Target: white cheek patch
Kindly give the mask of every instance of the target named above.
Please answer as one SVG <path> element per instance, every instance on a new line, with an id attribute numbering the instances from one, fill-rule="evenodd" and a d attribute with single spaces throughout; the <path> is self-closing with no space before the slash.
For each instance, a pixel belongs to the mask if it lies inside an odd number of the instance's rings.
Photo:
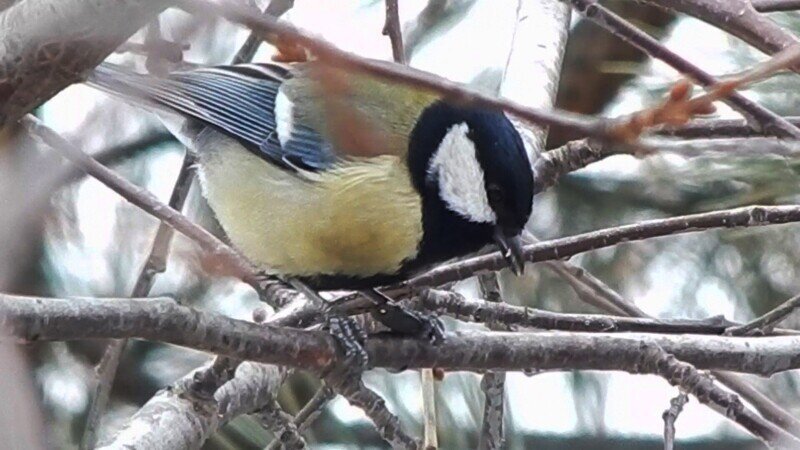
<path id="1" fill-rule="evenodd" d="M 275 99 L 275 114 L 276 130 L 280 144 L 284 146 L 291 136 L 293 129 L 293 114 L 294 105 L 284 92 L 279 91 Z"/>
<path id="2" fill-rule="evenodd" d="M 438 179 L 441 197 L 450 209 L 473 222 L 484 223 L 496 223 L 496 214 L 490 206 L 485 188 L 484 173 L 477 159 L 475 145 L 467 135 L 469 130 L 467 123 L 461 123 L 450 128 L 431 159 L 428 170 L 429 176 L 437 175 Z"/>

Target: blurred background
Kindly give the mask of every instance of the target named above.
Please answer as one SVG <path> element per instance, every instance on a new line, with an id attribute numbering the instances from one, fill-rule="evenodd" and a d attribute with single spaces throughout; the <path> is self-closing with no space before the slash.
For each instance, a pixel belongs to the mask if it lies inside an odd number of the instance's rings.
<path id="1" fill-rule="evenodd" d="M 9 233 L 0 246 L 0 282 L 8 292 L 47 296 L 128 296 L 145 257 L 158 223 L 46 149 L 37 149 L 13 128 L 0 138 L 1 206 L 15 215 L 0 219 L 0 227 Z M 748 320 L 800 291 L 797 260 L 800 255 L 800 237 L 796 224 L 662 238 L 584 254 L 573 259 L 649 313 L 659 317 L 701 318 L 721 314 L 731 320 Z M 530 229 L 542 240 L 647 219 L 746 205 L 797 202 L 799 161 L 779 156 L 733 157 L 706 150 L 722 143 L 694 143 L 692 159 L 675 152 L 640 159 L 620 154 L 564 178 L 558 186 L 537 197 Z M 618 373 L 563 372 L 507 375 L 507 448 L 566 449 L 661 449 L 662 414 L 677 391 L 659 378 Z M 39 118 L 112 168 L 167 201 L 182 160 L 183 150 L 153 116 L 84 86 L 71 86 L 36 111 Z M 411 65 L 497 92 L 512 43 L 517 16 L 517 2 L 490 0 L 447 0 L 447 13 L 428 23 L 416 20 L 427 1 L 402 0 L 401 17 Z M 647 60 L 631 47 L 590 23 L 573 17 L 557 105 L 577 112 L 617 116 L 657 102 L 679 76 L 665 65 Z M 73 448 L 80 438 L 92 388 L 92 370 L 103 349 L 101 343 L 35 344 L 23 348 L 53 447 Z M 606 4 L 714 75 L 734 72 L 765 58 L 742 42 L 706 24 L 629 1 L 609 0 Z M 208 355 L 174 347 L 137 341 L 128 345 L 114 386 L 108 420 L 104 420 L 100 439 L 109 435 L 158 390 L 207 361 Z M 190 305 L 248 320 L 259 303 L 253 291 L 237 280 L 208 273 L 195 245 L 176 235 L 166 273 L 158 276 L 151 295 L 171 295 Z M 384 4 L 380 0 L 297 1 L 284 18 L 362 56 L 391 59 L 390 41 L 382 35 Z M 450 373 L 436 388 L 441 448 L 475 448 L 484 401 L 477 374 Z M 228 64 L 248 33 L 222 20 L 204 20 L 171 10 L 161 16 L 164 38 L 191 45 L 183 59 L 198 64 Z M 337 398 L 305 435 L 314 448 L 331 449 L 387 447 L 360 411 Z M 677 422 L 678 449 L 762 448 L 733 425 L 692 399 Z M 561 279 L 543 267 L 532 266 L 523 279 L 502 279 L 517 295 L 510 302 L 557 311 L 592 312 Z M 377 370 L 364 376 L 368 385 L 378 391 L 413 434 L 422 435 L 419 373 L 390 374 Z M 756 86 L 745 94 L 782 115 L 796 115 L 800 98 L 797 77 L 785 75 Z M 229 424 L 206 443 L 206 449 L 263 449 L 273 436 L 245 416 Z M 792 413 L 799 413 L 798 377 L 783 373 L 768 380 L 751 380 Z M 296 375 L 281 389 L 280 402 L 289 413 L 297 412 L 319 386 L 312 377 Z M 197 192 L 192 192 L 186 213 L 219 232 Z M 770 16 L 793 31 L 800 31 L 800 14 L 777 13 Z M 273 49 L 264 44 L 254 61 L 268 61 Z M 548 147 L 562 145 L 568 136 L 552 134 Z M 114 54 L 115 62 L 135 61 L 131 54 Z M 736 117 L 721 106 L 717 117 Z M 526 93 L 502 90 L 510 98 Z"/>

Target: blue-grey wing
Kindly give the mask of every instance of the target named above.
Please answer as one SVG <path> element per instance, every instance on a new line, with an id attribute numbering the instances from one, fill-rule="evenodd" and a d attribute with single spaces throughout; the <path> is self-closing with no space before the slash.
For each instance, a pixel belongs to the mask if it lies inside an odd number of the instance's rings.
<path id="1" fill-rule="evenodd" d="M 326 168 L 338 160 L 333 147 L 323 139 L 320 133 L 297 117 L 292 108 L 281 104 L 288 101 L 280 91 L 281 84 L 292 75 L 283 67 L 266 64 L 250 64 L 201 68 L 183 72 L 175 72 L 164 78 L 158 78 L 130 72 L 111 64 L 101 64 L 89 79 L 89 83 L 116 94 L 132 97 L 156 107 L 174 112 L 214 128 L 234 138 L 250 151 L 290 171 L 300 168 L 314 171 Z"/>

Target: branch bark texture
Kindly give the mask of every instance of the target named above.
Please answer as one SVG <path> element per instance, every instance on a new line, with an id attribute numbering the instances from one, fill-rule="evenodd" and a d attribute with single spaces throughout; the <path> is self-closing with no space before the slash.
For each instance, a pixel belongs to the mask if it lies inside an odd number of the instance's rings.
<path id="1" fill-rule="evenodd" d="M 0 42 L 0 127 L 9 122 L 17 120 L 69 85 L 81 80 L 86 72 L 97 65 L 141 27 L 173 2 L 163 0 L 26 0 L 15 4 L 0 13 L 0 28 L 2 35 Z"/>
<path id="2" fill-rule="evenodd" d="M 742 337 L 629 333 L 623 334 L 554 332 L 470 332 L 449 334 L 446 342 L 435 345 L 413 339 L 378 336 L 369 339 L 366 346 L 372 366 L 398 370 L 433 367 L 449 370 L 526 370 L 532 367 L 542 370 L 624 370 L 640 373 L 641 344 L 652 344 L 701 370 L 712 369 L 766 375 L 800 368 L 800 336 L 760 337 Z M 259 325 L 177 305 L 172 299 L 64 299 L 19 297 L 2 294 L 0 298 L 0 323 L 15 337 L 24 341 L 111 338 L 138 338 L 169 343 L 246 360 L 311 370 L 320 373 L 333 369 L 338 361 L 338 348 L 332 337 L 324 332 Z"/>

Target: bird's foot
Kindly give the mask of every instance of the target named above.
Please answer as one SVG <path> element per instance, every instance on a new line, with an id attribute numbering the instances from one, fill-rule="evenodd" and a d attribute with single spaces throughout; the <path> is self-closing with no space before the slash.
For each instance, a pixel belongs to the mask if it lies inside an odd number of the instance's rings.
<path id="1" fill-rule="evenodd" d="M 351 317 L 334 314 L 327 312 L 323 328 L 331 334 L 339 346 L 345 359 L 339 367 L 346 367 L 351 372 L 362 372 L 368 368 L 369 360 L 365 347 L 367 336 L 366 330 Z"/>
<path id="2" fill-rule="evenodd" d="M 369 360 L 365 347 L 367 336 L 365 329 L 351 317 L 339 314 L 333 311 L 329 303 L 303 281 L 296 279 L 287 279 L 288 283 L 322 308 L 324 318 L 322 328 L 333 337 L 340 349 L 344 358 L 342 362 L 336 365 L 342 375 L 359 375 L 368 368 Z"/>
<path id="3" fill-rule="evenodd" d="M 445 336 L 443 323 L 436 315 L 409 309 L 395 303 L 385 295 L 375 290 L 363 292 L 374 304 L 371 313 L 373 317 L 393 332 L 403 335 L 424 338 L 433 344 L 437 344 L 444 341 Z"/>

